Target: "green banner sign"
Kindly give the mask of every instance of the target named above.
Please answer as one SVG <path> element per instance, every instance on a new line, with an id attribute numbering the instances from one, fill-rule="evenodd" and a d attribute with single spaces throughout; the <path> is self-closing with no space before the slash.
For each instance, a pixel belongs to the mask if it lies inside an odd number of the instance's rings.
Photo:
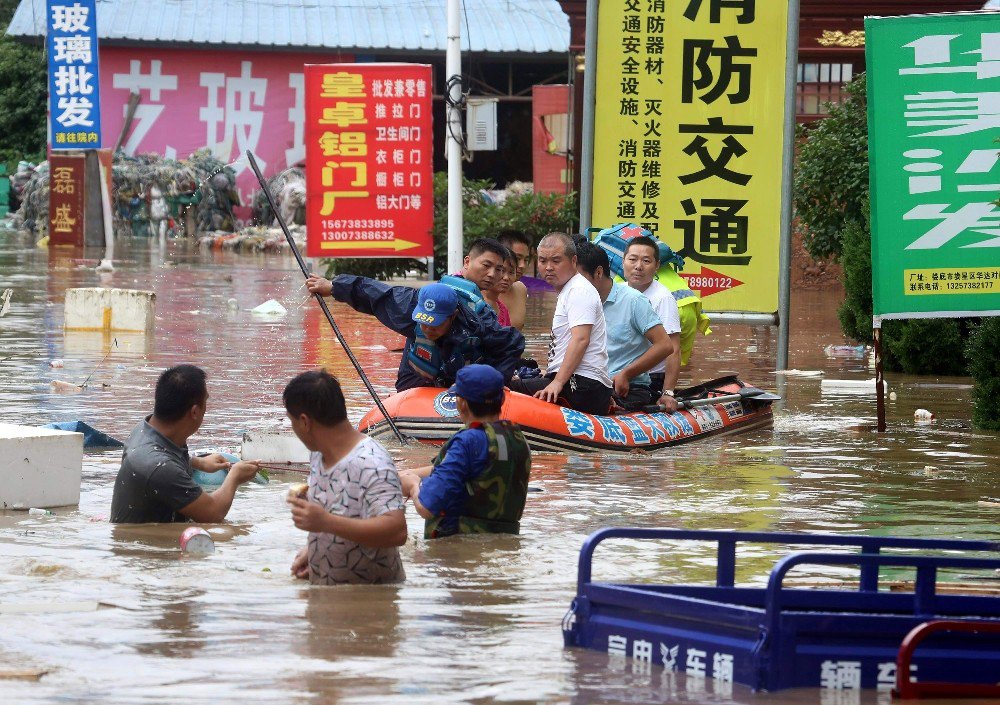
<path id="1" fill-rule="evenodd" d="M 1000 208 L 995 203 L 1000 194 L 1000 15 L 990 13 L 949 14 L 865 19 L 868 77 L 868 108 L 874 317 L 880 319 L 1000 315 Z"/>

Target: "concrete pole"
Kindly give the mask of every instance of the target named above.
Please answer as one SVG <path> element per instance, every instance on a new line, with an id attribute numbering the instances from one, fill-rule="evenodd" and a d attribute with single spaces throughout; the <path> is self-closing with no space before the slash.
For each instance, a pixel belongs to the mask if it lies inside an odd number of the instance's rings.
<path id="1" fill-rule="evenodd" d="M 580 232 L 585 233 L 592 224 L 593 194 L 594 134 L 596 95 L 597 52 L 599 0 L 587 0 L 586 13 L 585 45 L 584 52 L 585 59 L 584 68 L 582 144 L 578 150 L 574 144 L 574 153 L 580 157 L 576 166 L 580 174 Z M 611 223 L 604 223 L 601 227 L 605 227 Z"/>
<path id="2" fill-rule="evenodd" d="M 105 255 L 97 267 L 97 271 L 114 271 L 113 263 L 114 255 L 114 237 L 111 198 L 107 182 L 107 170 L 102 163 L 99 167 L 100 186 L 103 220 L 103 225 L 105 237 Z"/>
<path id="3" fill-rule="evenodd" d="M 462 145 L 459 139 L 462 135 L 461 112 L 458 105 L 462 98 L 460 32 L 460 11 L 459 0 L 447 0 L 446 82 L 450 84 L 450 88 L 446 85 L 447 94 L 446 117 L 446 153 L 448 164 L 448 244 L 447 273 L 451 274 L 461 269 L 464 256 L 463 226 L 462 179 Z"/>
<path id="4" fill-rule="evenodd" d="M 792 200 L 795 128 L 800 5 L 799 0 L 789 0 L 786 45 L 785 119 L 784 134 L 782 198 L 780 226 L 779 265 L 778 346 L 776 364 L 776 370 L 787 370 L 789 363 L 791 262 L 792 254 L 791 248 L 793 208 Z"/>

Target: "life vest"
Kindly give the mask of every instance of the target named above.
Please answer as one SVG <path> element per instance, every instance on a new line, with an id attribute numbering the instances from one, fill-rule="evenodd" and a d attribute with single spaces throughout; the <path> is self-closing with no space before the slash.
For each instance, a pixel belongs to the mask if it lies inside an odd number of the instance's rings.
<path id="1" fill-rule="evenodd" d="M 467 365 L 479 363 L 483 357 L 481 338 L 474 335 L 464 336 L 452 351 L 448 358 L 445 358 L 439 345 L 435 342 L 423 336 L 420 326 L 415 326 L 415 339 L 407 347 L 406 359 L 411 368 L 421 376 L 436 383 L 440 382 L 442 386 L 448 386 L 453 382 L 458 370 Z"/>
<path id="2" fill-rule="evenodd" d="M 440 278 L 440 283 L 448 286 L 456 292 L 460 304 L 472 315 L 481 319 L 485 316 L 496 316 L 496 312 L 483 297 L 480 289 L 476 284 L 460 276 L 447 275 Z"/>
<path id="3" fill-rule="evenodd" d="M 419 374 L 427 379 L 436 380 L 441 374 L 443 363 L 440 348 L 432 341 L 422 335 L 420 327 L 416 326 L 416 337 L 409 345 L 407 351 L 407 360 L 410 366 Z"/>
<path id="4" fill-rule="evenodd" d="M 672 265 L 668 264 L 661 267 L 657 274 L 656 279 L 668 289 L 670 290 L 679 307 L 687 305 L 701 305 L 700 297 L 691 290 L 686 280 L 678 274 Z"/>
<path id="5" fill-rule="evenodd" d="M 425 538 L 437 538 L 458 533 L 519 533 L 519 522 L 525 506 L 531 463 L 530 449 L 518 425 L 509 421 L 482 423 L 475 422 L 468 428 L 480 428 L 487 434 L 489 463 L 481 473 L 465 483 L 468 498 L 458 519 L 457 526 L 441 531 L 441 524 L 446 517 L 429 518 L 425 524 Z M 445 445 L 432 463 L 436 467 L 443 461 L 455 435 Z"/>

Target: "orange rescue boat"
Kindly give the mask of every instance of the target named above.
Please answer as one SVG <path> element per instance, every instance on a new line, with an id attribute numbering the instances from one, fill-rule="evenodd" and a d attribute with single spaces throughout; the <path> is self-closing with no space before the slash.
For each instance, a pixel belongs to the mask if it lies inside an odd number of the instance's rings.
<path id="1" fill-rule="evenodd" d="M 519 423 L 533 451 L 576 452 L 655 450 L 721 434 L 741 432 L 772 424 L 771 403 L 780 397 L 742 382 L 734 375 L 678 391 L 677 396 L 682 408 L 672 413 L 652 410 L 604 416 L 587 414 L 508 390 L 500 418 Z M 424 387 L 407 390 L 383 400 L 385 409 L 402 433 L 423 443 L 439 445 L 462 427 L 454 395 L 441 388 Z M 373 409 L 360 421 L 359 430 L 381 440 L 392 440 L 394 435 L 388 423 L 378 409 Z"/>

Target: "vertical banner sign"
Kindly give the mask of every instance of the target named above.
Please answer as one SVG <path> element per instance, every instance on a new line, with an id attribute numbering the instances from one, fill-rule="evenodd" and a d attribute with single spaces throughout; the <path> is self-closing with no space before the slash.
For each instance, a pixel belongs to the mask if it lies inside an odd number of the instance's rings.
<path id="1" fill-rule="evenodd" d="M 96 0 L 47 0 L 47 28 L 50 136 L 49 145 L 52 150 L 75 149 L 96 149 L 101 147 L 101 132 L 96 5 Z"/>
<path id="2" fill-rule="evenodd" d="M 431 66 L 411 64 L 335 64 L 305 66 L 305 80 L 307 199 L 307 254 L 311 257 L 423 257 L 432 255 L 433 201 L 432 177 Z"/>
<path id="3" fill-rule="evenodd" d="M 996 204 L 1000 191 L 1000 25 L 994 13 L 958 13 L 949 14 L 865 19 L 869 103 L 868 107 L 874 316 L 880 319 L 1000 315 L 1000 208 Z"/>
<path id="4" fill-rule="evenodd" d="M 707 310 L 771 313 L 777 310 L 788 7 L 786 2 L 766 0 L 601 0 L 599 12 L 592 222 L 599 227 L 630 221 L 650 230 L 687 259 L 682 275 L 700 295 Z"/>
<path id="5" fill-rule="evenodd" d="M 53 245 L 63 244 L 81 246 L 85 244 L 84 190 L 85 156 L 79 155 L 53 154 L 49 161 L 49 242 Z"/>

